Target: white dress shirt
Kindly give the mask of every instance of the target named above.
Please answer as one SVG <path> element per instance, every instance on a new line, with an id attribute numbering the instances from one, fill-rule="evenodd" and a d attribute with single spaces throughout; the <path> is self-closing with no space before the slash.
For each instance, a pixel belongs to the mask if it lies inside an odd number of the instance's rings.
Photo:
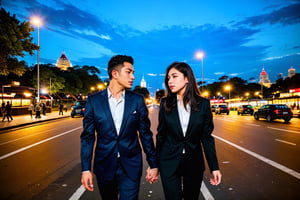
<path id="1" fill-rule="evenodd" d="M 190 105 L 188 104 L 186 105 L 186 109 L 182 106 L 178 97 L 177 95 L 177 105 L 179 117 L 180 123 L 184 137 L 186 136 L 186 133 L 189 122 L 190 114 L 191 108 L 190 110 Z M 185 149 L 183 149 L 183 154 L 185 153 Z"/>
<path id="2" fill-rule="evenodd" d="M 117 135 L 119 135 L 120 130 L 122 122 L 124 110 L 125 100 L 125 89 L 122 93 L 118 101 L 117 100 L 112 94 L 108 87 L 107 91 L 108 93 L 108 97 L 109 105 L 113 120 L 117 131 Z"/>
<path id="3" fill-rule="evenodd" d="M 186 105 L 186 109 L 182 106 L 179 99 L 177 97 L 177 104 L 179 117 L 181 126 L 183 133 L 184 137 L 186 135 L 186 131 L 188 126 L 190 115 L 190 105 L 188 104 Z"/>

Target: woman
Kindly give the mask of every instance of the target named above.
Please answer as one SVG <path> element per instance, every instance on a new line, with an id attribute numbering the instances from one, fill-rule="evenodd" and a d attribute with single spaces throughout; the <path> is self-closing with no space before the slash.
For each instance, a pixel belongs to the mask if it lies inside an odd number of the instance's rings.
<path id="1" fill-rule="evenodd" d="M 167 92 L 167 96 L 161 100 L 159 115 L 159 121 L 158 130 L 156 138 L 157 142 L 156 145 L 158 157 L 159 168 L 166 200 L 180 200 L 183 198 L 186 200 L 198 200 L 202 180 L 205 167 L 202 149 L 203 146 L 206 159 L 214 178 L 210 180 L 212 185 L 218 185 L 221 181 L 221 176 L 216 155 L 214 139 L 211 135 L 214 127 L 212 115 L 210 107 L 210 103 L 207 99 L 200 97 L 200 92 L 197 86 L 194 74 L 192 70 L 188 64 L 181 62 L 174 62 L 167 68 L 166 72 L 165 83 Z"/>

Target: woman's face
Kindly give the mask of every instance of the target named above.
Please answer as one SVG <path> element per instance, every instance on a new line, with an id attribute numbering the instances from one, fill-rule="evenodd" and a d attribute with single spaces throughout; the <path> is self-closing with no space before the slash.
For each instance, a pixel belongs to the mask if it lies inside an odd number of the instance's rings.
<path id="1" fill-rule="evenodd" d="M 182 73 L 176 69 L 175 68 L 171 68 L 169 71 L 168 76 L 168 85 L 172 93 L 176 93 L 180 95 L 183 95 L 185 91 L 186 86 L 188 82 L 187 76 L 186 78 L 183 73 Z"/>

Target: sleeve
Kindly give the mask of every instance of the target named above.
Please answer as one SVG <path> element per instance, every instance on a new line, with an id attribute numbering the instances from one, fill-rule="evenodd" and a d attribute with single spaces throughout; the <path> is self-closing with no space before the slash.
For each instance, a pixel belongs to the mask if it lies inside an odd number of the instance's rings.
<path id="1" fill-rule="evenodd" d="M 148 110 L 145 104 L 143 97 L 141 97 L 139 101 L 138 112 L 140 113 L 139 117 L 139 134 L 143 149 L 146 155 L 146 159 L 151 169 L 152 168 L 157 168 L 156 153 L 153 140 L 153 134 L 150 129 L 150 125 L 151 125 L 150 121 L 148 117 Z"/>
<path id="2" fill-rule="evenodd" d="M 207 162 L 211 172 L 215 170 L 218 170 L 219 168 L 218 162 L 216 154 L 215 143 L 212 133 L 214 128 L 212 112 L 211 111 L 210 104 L 208 100 L 204 100 L 206 101 L 203 101 L 204 107 L 204 111 L 206 116 L 202 132 L 201 140 L 205 155 Z"/>
<path id="3" fill-rule="evenodd" d="M 93 153 L 93 149 L 95 141 L 95 129 L 94 116 L 94 112 L 90 97 L 87 100 L 87 104 L 86 104 L 83 122 L 83 131 L 80 136 L 81 140 L 81 163 L 82 171 L 91 171 L 91 166 Z"/>

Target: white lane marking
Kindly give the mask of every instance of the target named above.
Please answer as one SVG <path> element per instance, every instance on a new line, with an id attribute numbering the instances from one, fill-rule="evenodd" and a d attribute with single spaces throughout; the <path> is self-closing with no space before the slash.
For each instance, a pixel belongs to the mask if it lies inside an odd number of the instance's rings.
<path id="1" fill-rule="evenodd" d="M 81 185 L 69 199 L 70 200 L 76 200 L 80 199 L 80 198 L 85 191 L 85 189 L 83 185 Z"/>
<path id="2" fill-rule="evenodd" d="M 214 200 L 214 198 L 211 193 L 210 193 L 208 189 L 204 183 L 203 180 L 201 186 L 200 192 L 201 191 L 203 195 L 205 200 Z"/>
<path id="3" fill-rule="evenodd" d="M 260 126 L 261 126 L 261 125 L 249 123 L 246 123 L 246 125 L 253 126 L 258 126 L 256 127 Z"/>
<path id="4" fill-rule="evenodd" d="M 216 138 L 238 149 L 245 152 L 254 157 L 276 168 L 288 174 L 297 178 L 298 179 L 300 179 L 300 173 L 297 172 L 284 166 L 273 161 L 262 156 L 244 148 L 237 145 L 233 143 L 215 135 L 212 135 Z"/>
<path id="5" fill-rule="evenodd" d="M 296 146 L 296 144 L 291 142 L 286 141 L 278 139 L 275 139 L 276 141 L 288 144 L 295 146 Z"/>
<path id="6" fill-rule="evenodd" d="M 300 131 L 296 131 L 283 129 L 271 127 L 267 127 L 267 128 L 276 130 L 289 132 L 294 133 L 300 134 Z"/>
<path id="7" fill-rule="evenodd" d="M 75 128 L 60 134 L 49 138 L 33 144 L 22 148 L 12 152 L 0 157 L 0 161 L 1 160 L 16 154 L 28 149 L 43 143 L 56 138 L 62 136 L 78 129 L 82 128 L 83 127 L 79 127 Z"/>
<path id="8" fill-rule="evenodd" d="M 205 199 L 206 200 L 214 200 L 214 198 L 210 192 L 209 191 L 204 182 L 202 180 L 201 188 L 202 189 L 200 189 Z M 85 191 L 85 189 L 83 185 L 81 185 L 69 199 L 70 200 L 76 200 L 80 199 L 80 198 L 83 194 Z"/>

